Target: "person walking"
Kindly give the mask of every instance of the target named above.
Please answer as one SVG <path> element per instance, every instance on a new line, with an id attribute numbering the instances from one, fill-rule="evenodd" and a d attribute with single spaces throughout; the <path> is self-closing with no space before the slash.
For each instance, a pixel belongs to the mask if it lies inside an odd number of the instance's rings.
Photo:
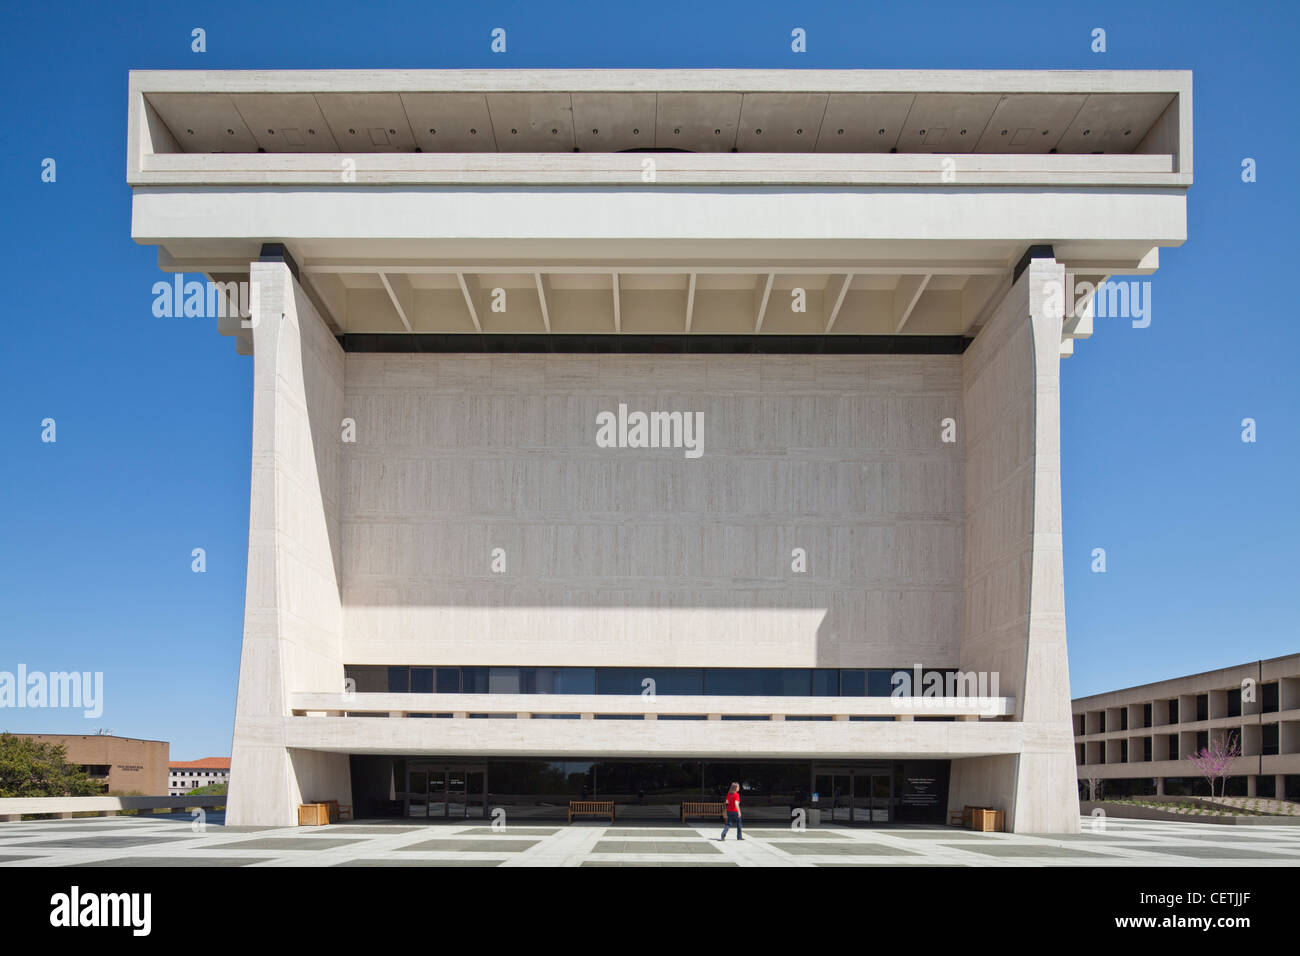
<path id="1" fill-rule="evenodd" d="M 725 807 L 726 811 L 726 822 L 719 840 L 724 841 L 728 831 L 733 824 L 737 828 L 737 840 L 743 840 L 742 819 L 739 797 L 740 784 L 733 781 L 726 797 Z"/>

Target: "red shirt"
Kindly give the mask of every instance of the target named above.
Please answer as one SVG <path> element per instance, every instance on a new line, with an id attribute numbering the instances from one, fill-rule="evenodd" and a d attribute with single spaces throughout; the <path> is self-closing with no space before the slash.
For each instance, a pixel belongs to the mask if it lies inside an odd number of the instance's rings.
<path id="1" fill-rule="evenodd" d="M 729 792 L 726 797 L 726 811 L 740 813 L 739 796 L 739 792 Z"/>

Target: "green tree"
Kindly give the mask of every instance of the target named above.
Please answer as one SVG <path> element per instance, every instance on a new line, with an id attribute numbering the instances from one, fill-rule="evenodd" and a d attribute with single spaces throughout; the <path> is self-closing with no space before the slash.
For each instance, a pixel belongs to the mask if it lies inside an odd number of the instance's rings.
<path id="1" fill-rule="evenodd" d="M 0 797 L 32 797 L 91 796 L 100 794 L 102 788 L 79 767 L 67 762 L 65 748 L 61 745 L 46 743 L 0 731 Z"/>

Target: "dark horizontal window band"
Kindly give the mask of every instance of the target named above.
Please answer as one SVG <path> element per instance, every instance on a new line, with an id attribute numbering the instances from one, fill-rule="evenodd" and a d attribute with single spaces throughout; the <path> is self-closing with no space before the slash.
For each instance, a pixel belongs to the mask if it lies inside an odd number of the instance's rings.
<path id="1" fill-rule="evenodd" d="M 656 695 L 674 696 L 797 697 L 894 697 L 893 676 L 901 671 L 914 678 L 912 668 L 780 668 L 562 667 L 345 665 L 344 677 L 352 680 L 357 693 L 580 695 L 609 695 L 640 696 L 648 687 L 644 679 L 651 678 Z M 948 677 L 960 672 L 949 668 L 923 668 L 923 675 L 937 674 L 943 676 L 942 696 L 949 696 Z M 924 684 L 912 687 L 910 696 L 927 696 Z"/>
<path id="2" fill-rule="evenodd" d="M 487 334 L 436 333 L 432 334 L 346 333 L 336 338 L 345 352 L 358 353 L 558 353 L 673 354 L 864 354 L 961 355 L 972 340 L 960 335 L 753 335 Z"/>

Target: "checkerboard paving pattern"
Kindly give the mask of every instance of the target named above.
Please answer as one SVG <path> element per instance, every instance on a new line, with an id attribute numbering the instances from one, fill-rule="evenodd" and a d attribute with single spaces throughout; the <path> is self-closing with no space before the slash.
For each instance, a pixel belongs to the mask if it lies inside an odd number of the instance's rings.
<path id="1" fill-rule="evenodd" d="M 220 814 L 211 814 L 201 831 L 185 816 L 83 818 L 69 821 L 35 821 L 0 824 L 0 866 L 578 866 L 1153 866 L 1292 866 L 1300 864 L 1300 827 L 1279 825 L 1246 827 L 1184 822 L 1106 820 L 1102 830 L 1091 817 L 1082 818 L 1083 833 L 1062 835 L 976 833 L 949 827 L 818 827 L 801 831 L 768 827 L 746 828 L 744 841 L 736 841 L 734 831 L 722 843 L 717 825 L 604 824 L 597 822 L 495 828 L 476 821 L 419 824 L 411 820 L 347 822 L 325 827 L 252 829 L 224 827 Z"/>

